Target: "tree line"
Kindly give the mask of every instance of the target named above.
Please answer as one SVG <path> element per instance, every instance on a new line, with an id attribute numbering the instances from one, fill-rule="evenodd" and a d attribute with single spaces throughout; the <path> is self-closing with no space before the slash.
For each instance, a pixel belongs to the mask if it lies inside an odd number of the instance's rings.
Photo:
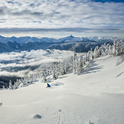
<path id="1" fill-rule="evenodd" d="M 60 61 L 55 63 L 51 63 L 42 67 L 40 72 L 36 74 L 27 75 L 20 79 L 17 79 L 13 84 L 11 80 L 10 79 L 9 85 L 9 89 L 18 89 L 20 87 L 24 87 L 29 85 L 36 81 L 37 79 L 42 78 L 42 79 L 44 83 L 48 81 L 48 76 L 52 75 L 53 80 L 55 80 L 61 75 L 63 75 L 69 72 L 73 72 L 73 74 L 75 74 L 79 75 L 83 72 L 85 67 L 90 63 L 90 61 L 95 59 L 101 56 L 110 55 L 114 56 L 118 56 L 124 54 L 124 42 L 120 41 L 113 42 L 113 44 L 112 45 L 108 44 L 104 44 L 99 47 L 97 45 L 93 51 L 92 49 L 83 55 L 78 56 L 76 52 L 74 52 L 74 55 L 60 62 Z"/>

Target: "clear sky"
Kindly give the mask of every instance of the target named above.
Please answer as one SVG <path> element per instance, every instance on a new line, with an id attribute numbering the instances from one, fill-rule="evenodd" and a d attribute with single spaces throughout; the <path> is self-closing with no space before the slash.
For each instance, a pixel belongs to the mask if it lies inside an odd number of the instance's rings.
<path id="1" fill-rule="evenodd" d="M 48 37 L 63 37 L 69 35 L 80 36 L 78 37 L 87 36 L 119 36 L 124 37 L 124 0 L 0 0 L 0 35 L 9 36 L 27 36 Z"/>

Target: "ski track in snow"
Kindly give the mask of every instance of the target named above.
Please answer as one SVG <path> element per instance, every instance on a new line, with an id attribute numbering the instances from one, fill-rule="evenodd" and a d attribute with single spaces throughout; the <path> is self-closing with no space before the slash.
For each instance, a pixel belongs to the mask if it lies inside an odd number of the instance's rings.
<path id="1" fill-rule="evenodd" d="M 81 75 L 73 75 L 72 73 L 66 74 L 68 75 L 61 76 L 56 80 L 51 83 L 52 88 L 46 88 L 46 83 L 42 83 L 41 79 L 30 86 L 21 88 L 16 90 L 0 90 L 0 124 L 123 124 L 124 120 L 123 116 L 124 114 L 124 84 L 123 80 L 124 80 L 123 72 L 124 62 L 116 66 L 116 63 L 119 57 L 106 56 L 97 59 L 91 62 L 90 64 Z"/>

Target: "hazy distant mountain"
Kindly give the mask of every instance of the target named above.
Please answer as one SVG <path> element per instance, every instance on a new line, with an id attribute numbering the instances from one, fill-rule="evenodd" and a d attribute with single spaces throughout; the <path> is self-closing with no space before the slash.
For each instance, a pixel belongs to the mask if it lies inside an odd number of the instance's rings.
<path id="1" fill-rule="evenodd" d="M 73 41 L 77 42 L 78 41 L 82 41 L 82 38 L 78 37 L 75 37 L 71 35 L 70 36 L 58 39 L 58 42 L 68 42 Z"/>
<path id="2" fill-rule="evenodd" d="M 45 38 L 28 37 L 18 37 L 20 38 L 14 37 L 6 37 L 0 36 L 0 52 L 7 52 L 16 51 L 20 51 L 24 50 L 29 51 L 33 49 L 35 50 L 40 49 L 52 49 L 69 50 L 74 50 L 82 52 L 87 51 L 91 48 L 93 48 L 97 45 L 99 45 L 106 42 L 111 43 L 114 41 L 112 40 L 116 40 L 119 38 L 115 37 L 100 37 L 96 36 L 92 37 L 85 37 L 79 38 L 81 37 L 75 37 L 71 35 L 70 36 L 58 39 L 43 37 Z"/>

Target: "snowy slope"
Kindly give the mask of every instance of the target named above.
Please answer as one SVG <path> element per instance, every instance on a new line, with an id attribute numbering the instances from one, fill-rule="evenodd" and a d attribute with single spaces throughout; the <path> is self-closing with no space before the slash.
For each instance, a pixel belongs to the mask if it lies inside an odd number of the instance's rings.
<path id="1" fill-rule="evenodd" d="M 118 57 L 105 56 L 92 61 L 82 74 L 78 76 L 71 73 L 62 76 L 58 79 L 54 81 L 49 81 L 52 87 L 50 89 L 46 87 L 46 83 L 42 83 L 42 78 L 30 86 L 21 88 L 16 90 L 0 90 L 0 103 L 3 103 L 0 107 L 0 124 L 123 124 L 124 122 L 124 81 L 123 83 L 124 77 L 124 64 L 118 55 Z"/>

